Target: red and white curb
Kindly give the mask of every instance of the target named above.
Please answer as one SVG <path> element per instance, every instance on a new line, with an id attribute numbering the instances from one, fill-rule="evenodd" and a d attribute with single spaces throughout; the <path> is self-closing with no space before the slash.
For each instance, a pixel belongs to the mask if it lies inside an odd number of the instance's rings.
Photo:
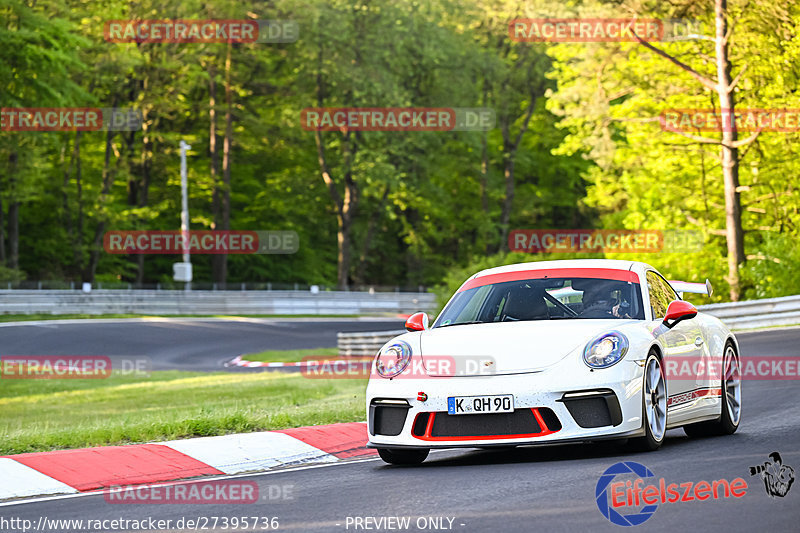
<path id="1" fill-rule="evenodd" d="M 306 463 L 330 463 L 353 457 L 375 455 L 375 451 L 366 448 L 367 436 L 366 423 L 358 422 L 305 427 L 275 431 L 229 435 L 123 446 L 113 446 L 12 455 L 0 457 L 0 500 L 94 491 L 114 486 L 162 482 L 196 477 L 261 471 L 278 466 Z"/>

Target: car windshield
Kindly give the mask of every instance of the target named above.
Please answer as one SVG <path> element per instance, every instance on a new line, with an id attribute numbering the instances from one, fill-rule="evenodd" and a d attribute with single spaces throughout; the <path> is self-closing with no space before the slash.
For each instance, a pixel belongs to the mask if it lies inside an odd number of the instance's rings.
<path id="1" fill-rule="evenodd" d="M 455 295 L 438 318 L 433 327 L 445 327 L 465 324 L 564 319 L 644 319 L 640 285 L 634 282 L 596 278 L 565 278 L 518 280 L 482 285 L 463 290 Z"/>

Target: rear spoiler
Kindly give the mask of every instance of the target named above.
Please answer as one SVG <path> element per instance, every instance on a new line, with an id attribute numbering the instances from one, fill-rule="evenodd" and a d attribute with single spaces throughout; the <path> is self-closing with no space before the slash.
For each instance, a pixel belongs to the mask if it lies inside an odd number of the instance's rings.
<path id="1" fill-rule="evenodd" d="M 682 298 L 684 293 L 689 293 L 704 294 L 710 296 L 712 295 L 713 291 L 710 281 L 706 278 L 705 284 L 701 283 L 693 283 L 681 281 L 671 281 L 669 282 L 677 293 L 678 292 Z"/>

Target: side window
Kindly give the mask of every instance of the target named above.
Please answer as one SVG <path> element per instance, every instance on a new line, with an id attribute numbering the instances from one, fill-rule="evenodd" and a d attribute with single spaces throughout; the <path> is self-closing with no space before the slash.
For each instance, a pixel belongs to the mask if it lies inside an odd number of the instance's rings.
<path id="1" fill-rule="evenodd" d="M 476 289 L 475 293 L 464 307 L 458 314 L 455 321 L 460 322 L 472 321 L 477 320 L 481 305 L 486 300 L 487 296 L 491 289 L 491 286 L 483 286 Z"/>
<path id="2" fill-rule="evenodd" d="M 657 274 L 657 278 L 660 280 L 663 285 L 668 296 L 668 300 L 667 304 L 671 303 L 672 301 L 680 299 L 680 298 L 673 288 L 666 279 L 661 276 Z"/>
<path id="3" fill-rule="evenodd" d="M 663 318 L 666 314 L 669 303 L 677 298 L 676 294 L 665 280 L 652 271 L 648 271 L 646 275 L 648 287 L 651 308 L 653 314 L 653 318 Z"/>

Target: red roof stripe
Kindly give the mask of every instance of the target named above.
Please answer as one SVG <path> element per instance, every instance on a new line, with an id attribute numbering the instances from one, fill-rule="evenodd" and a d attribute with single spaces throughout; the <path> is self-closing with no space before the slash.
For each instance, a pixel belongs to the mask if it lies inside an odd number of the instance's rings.
<path id="1" fill-rule="evenodd" d="M 638 283 L 639 279 L 636 273 L 629 270 L 598 268 L 563 268 L 559 269 L 545 269 L 518 271 L 484 275 L 470 280 L 461 287 L 458 292 L 478 287 L 499 283 L 532 279 L 555 278 L 594 278 L 623 281 Z"/>

